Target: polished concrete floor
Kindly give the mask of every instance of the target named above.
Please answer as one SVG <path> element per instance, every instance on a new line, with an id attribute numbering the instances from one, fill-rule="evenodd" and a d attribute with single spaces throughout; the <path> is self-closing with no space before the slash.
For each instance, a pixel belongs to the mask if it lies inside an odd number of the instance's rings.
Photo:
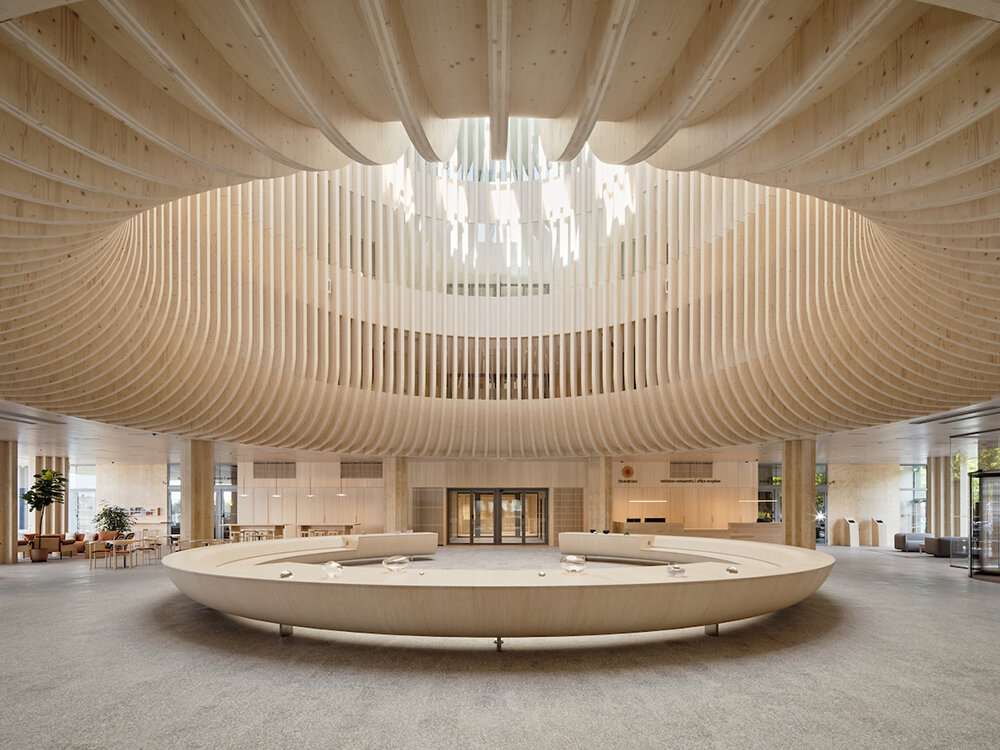
<path id="1" fill-rule="evenodd" d="M 440 639 L 365 635 L 297 629 L 291 638 L 278 639 L 276 626 L 229 617 L 193 603 L 174 588 L 159 564 L 130 570 L 90 570 L 82 559 L 0 567 L 0 747 L 107 748 L 558 748 L 946 748 L 995 745 L 1000 734 L 1000 587 L 969 579 L 943 559 L 885 550 L 830 548 L 838 562 L 826 584 L 805 602 L 775 614 L 721 626 L 721 638 L 705 637 L 701 628 L 633 635 L 551 639 L 508 639 L 500 655 L 487 639 Z M 447 549 L 419 565 L 548 568 L 559 564 L 553 549 Z"/>

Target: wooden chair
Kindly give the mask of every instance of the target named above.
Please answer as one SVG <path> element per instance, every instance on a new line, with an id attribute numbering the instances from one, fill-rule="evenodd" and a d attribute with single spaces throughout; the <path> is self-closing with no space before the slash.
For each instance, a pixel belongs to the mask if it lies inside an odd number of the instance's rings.
<path id="1" fill-rule="evenodd" d="M 127 555 L 132 560 L 134 565 L 134 556 L 133 545 L 110 545 L 110 555 L 105 555 L 106 568 L 109 563 L 109 560 L 113 560 L 113 567 L 117 570 L 118 558 Z M 127 540 L 133 540 L 135 536 L 134 532 L 129 532 L 124 535 L 119 534 L 114 541 Z"/>
<path id="2" fill-rule="evenodd" d="M 163 544 L 162 537 L 148 530 L 143 531 L 142 545 L 151 548 L 152 556 L 156 561 L 162 558 L 162 548 Z"/>
<path id="3" fill-rule="evenodd" d="M 151 563 L 156 561 L 156 549 L 154 545 L 145 540 L 141 540 L 131 547 L 132 554 L 133 566 L 138 562 L 143 563 Z"/>

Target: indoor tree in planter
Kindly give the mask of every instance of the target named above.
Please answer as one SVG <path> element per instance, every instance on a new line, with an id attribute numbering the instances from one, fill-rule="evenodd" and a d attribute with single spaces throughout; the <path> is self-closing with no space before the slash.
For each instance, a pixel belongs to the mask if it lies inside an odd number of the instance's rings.
<path id="1" fill-rule="evenodd" d="M 120 532 L 124 533 L 129 531 L 133 523 L 133 519 L 125 508 L 118 506 L 108 506 L 101 509 L 94 517 L 94 522 L 97 530 L 105 532 Z"/>
<path id="2" fill-rule="evenodd" d="M 41 550 L 41 539 L 43 515 L 46 508 L 54 503 L 64 502 L 67 482 L 67 478 L 60 472 L 50 469 L 46 469 L 34 475 L 34 482 L 31 488 L 20 496 L 30 509 L 36 512 L 36 531 L 30 553 L 32 562 L 47 561 L 49 551 Z"/>

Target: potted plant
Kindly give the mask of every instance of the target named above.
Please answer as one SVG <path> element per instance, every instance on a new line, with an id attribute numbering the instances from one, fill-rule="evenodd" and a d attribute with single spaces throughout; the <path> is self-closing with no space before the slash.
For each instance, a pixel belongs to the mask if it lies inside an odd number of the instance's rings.
<path id="1" fill-rule="evenodd" d="M 94 517 L 94 521 L 96 528 L 99 532 L 120 532 L 124 533 L 129 531 L 133 524 L 133 519 L 125 508 L 118 506 L 106 506 L 99 511 Z"/>
<path id="2" fill-rule="evenodd" d="M 36 513 L 36 531 L 30 552 L 31 562 L 43 562 L 48 560 L 48 551 L 41 548 L 42 525 L 45 508 L 54 503 L 65 501 L 67 478 L 56 470 L 46 469 L 34 475 L 34 482 L 31 488 L 21 495 L 21 499 L 25 501 L 28 507 Z"/>

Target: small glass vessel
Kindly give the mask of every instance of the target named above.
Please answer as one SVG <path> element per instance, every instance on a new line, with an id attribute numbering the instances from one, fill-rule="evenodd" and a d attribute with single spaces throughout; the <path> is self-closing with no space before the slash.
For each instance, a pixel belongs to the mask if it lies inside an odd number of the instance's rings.
<path id="1" fill-rule="evenodd" d="M 293 573 L 288 570 L 281 570 L 278 575 L 280 579 L 289 579 L 293 577 Z"/>
<path id="2" fill-rule="evenodd" d="M 578 573 L 583 571 L 587 565 L 586 557 L 581 555 L 566 555 L 561 558 L 560 564 L 563 570 L 570 573 Z"/>
<path id="3" fill-rule="evenodd" d="M 677 577 L 681 577 L 686 575 L 686 569 L 679 565 L 672 565 L 668 567 L 667 571 L 669 575 Z"/>
<path id="4" fill-rule="evenodd" d="M 387 558 L 382 561 L 382 565 L 387 571 L 395 573 L 401 572 L 407 568 L 411 561 L 408 556 L 398 555 Z"/>
<path id="5" fill-rule="evenodd" d="M 328 561 L 321 566 L 324 577 L 331 580 L 341 577 L 343 573 L 343 567 L 339 562 L 333 561 Z"/>

